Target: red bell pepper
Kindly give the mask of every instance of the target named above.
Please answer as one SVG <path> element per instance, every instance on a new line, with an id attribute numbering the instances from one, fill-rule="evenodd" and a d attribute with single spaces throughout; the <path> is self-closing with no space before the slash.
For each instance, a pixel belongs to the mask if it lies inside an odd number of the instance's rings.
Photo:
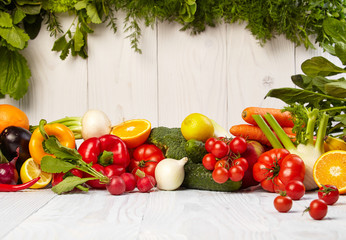
<path id="1" fill-rule="evenodd" d="M 260 156 L 258 160 L 255 164 L 253 168 L 253 176 L 255 180 L 261 183 L 262 188 L 270 192 L 277 192 L 284 191 L 286 184 L 292 180 L 297 180 L 303 182 L 305 174 L 305 165 L 302 159 L 298 155 L 292 154 L 286 149 L 273 149 L 264 153 Z"/>
<path id="2" fill-rule="evenodd" d="M 105 166 L 112 164 L 116 164 L 122 166 L 126 168 L 130 162 L 130 158 L 128 150 L 125 143 L 118 137 L 114 135 L 107 134 L 102 136 L 98 138 L 94 137 L 86 140 L 82 143 L 78 149 L 78 151 L 81 155 L 83 160 L 87 163 L 91 163 L 95 164 L 98 163 Z"/>

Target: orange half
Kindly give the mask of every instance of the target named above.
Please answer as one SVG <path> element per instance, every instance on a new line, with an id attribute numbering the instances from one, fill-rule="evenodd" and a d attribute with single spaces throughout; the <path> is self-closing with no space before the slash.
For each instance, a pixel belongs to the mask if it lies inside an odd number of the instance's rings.
<path id="1" fill-rule="evenodd" d="M 128 148 L 134 148 L 139 146 L 145 142 L 149 136 L 151 131 L 151 124 L 148 120 L 144 119 L 132 119 L 134 120 L 129 120 L 122 123 L 113 127 L 112 126 L 111 134 L 117 136 L 123 140 L 126 144 Z"/>
<path id="2" fill-rule="evenodd" d="M 346 151 L 340 150 L 332 150 L 334 151 L 329 151 L 320 156 L 314 165 L 313 170 L 313 176 L 316 183 L 320 188 L 323 185 L 327 185 L 327 184 L 336 186 L 341 194 L 346 193 Z"/>

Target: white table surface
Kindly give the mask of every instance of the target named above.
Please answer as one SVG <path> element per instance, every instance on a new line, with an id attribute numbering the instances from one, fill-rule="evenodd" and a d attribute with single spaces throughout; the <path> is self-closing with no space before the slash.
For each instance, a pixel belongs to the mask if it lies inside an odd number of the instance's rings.
<path id="1" fill-rule="evenodd" d="M 289 239 L 309 239 L 320 240 L 346 239 L 346 195 L 341 196 L 336 204 L 328 207 L 328 213 L 325 219 L 318 221 L 312 219 L 308 213 L 301 214 L 313 199 L 317 198 L 317 192 L 309 192 L 300 200 L 294 202 L 291 211 L 287 213 L 279 213 L 274 209 L 273 202 L 276 194 L 266 192 L 258 188 L 250 190 L 230 193 L 180 189 L 176 191 L 154 191 L 150 193 L 131 192 L 118 196 L 113 196 L 104 190 L 91 190 L 87 193 L 72 193 L 58 196 L 49 189 L 29 190 L 13 193 L 0 192 L 1 220 L 0 239 L 136 239 Z"/>

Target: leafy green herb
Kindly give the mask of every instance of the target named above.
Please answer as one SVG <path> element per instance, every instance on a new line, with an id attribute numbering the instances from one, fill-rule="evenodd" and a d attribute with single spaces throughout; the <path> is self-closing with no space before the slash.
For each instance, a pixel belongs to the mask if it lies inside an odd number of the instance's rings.
<path id="1" fill-rule="evenodd" d="M 39 126 L 41 133 L 44 138 L 43 145 L 44 149 L 47 149 L 47 152 L 55 156 L 44 156 L 41 161 L 41 167 L 42 171 L 50 173 L 65 173 L 73 169 L 77 169 L 86 173 L 92 176 L 91 178 L 81 178 L 74 176 L 69 176 L 51 189 L 58 194 L 60 194 L 64 192 L 68 192 L 77 187 L 85 192 L 88 189 L 80 185 L 90 180 L 98 179 L 101 182 L 105 184 L 109 183 L 109 178 L 101 173 L 92 168 L 91 165 L 84 162 L 81 156 L 76 149 L 73 149 L 62 146 L 58 140 L 54 137 L 50 137 L 45 133 L 44 126 L 47 122 L 45 120 L 41 120 Z"/>
<path id="2" fill-rule="evenodd" d="M 84 191 L 88 191 L 88 188 L 84 188 L 78 187 L 90 180 L 94 180 L 98 178 L 82 178 L 75 176 L 70 176 L 66 178 L 58 184 L 53 187 L 52 186 L 52 191 L 58 194 L 60 194 L 72 191 L 75 187 L 77 187 L 82 190 Z"/>
<path id="3" fill-rule="evenodd" d="M 285 88 L 273 89 L 268 92 L 266 97 L 272 97 L 280 99 L 291 106 L 287 109 L 294 114 L 301 111 L 296 108 L 295 103 L 310 107 L 317 108 L 322 112 L 326 112 L 332 117 L 327 128 L 327 133 L 342 137 L 346 136 L 346 79 L 342 77 L 338 79 L 329 79 L 328 77 L 346 72 L 345 68 L 339 67 L 323 57 L 314 57 L 303 62 L 301 68 L 306 75 L 301 74 L 292 76 L 292 82 L 300 88 Z M 323 29 L 328 37 L 334 44 L 329 43 L 325 45 L 328 52 L 337 57 L 345 64 L 346 48 L 346 23 L 334 19 L 328 18 L 323 23 Z"/>
<path id="4" fill-rule="evenodd" d="M 163 0 L 159 1 L 149 0 L 145 1 L 123 0 L 50 0 L 41 1 L 37 0 L 1 0 L 0 5 L 0 46 L 12 51 L 17 51 L 23 49 L 27 46 L 29 38 L 34 39 L 40 30 L 43 19 L 50 34 L 56 38 L 52 51 L 60 52 L 60 59 L 66 59 L 69 55 L 87 58 L 87 42 L 88 34 L 93 33 L 94 24 L 105 24 L 117 33 L 116 14 L 120 11 L 125 12 L 126 16 L 123 27 L 130 41 L 132 48 L 139 53 L 143 52 L 139 46 L 141 35 L 140 22 L 144 23 L 146 27 L 152 27 L 158 22 L 166 21 L 180 23 L 182 31 L 188 31 L 192 34 L 198 34 L 204 31 L 209 27 L 214 27 L 222 23 L 245 22 L 248 29 L 262 45 L 276 36 L 283 35 L 298 46 L 302 44 L 307 48 L 314 47 L 310 40 L 313 36 L 320 45 L 338 55 L 344 65 L 346 61 L 345 49 L 346 45 L 340 41 L 341 37 L 336 36 L 339 29 L 334 22 L 324 23 L 326 18 L 346 22 L 346 3 L 342 0 L 293 1 L 289 0 L 210 0 L 197 1 L 193 0 Z M 75 17 L 70 27 L 64 32 L 56 14 L 67 12 Z M 16 99 L 22 98 L 26 91 L 20 91 L 16 81 L 18 92 L 8 92 L 0 88 L 0 99 L 7 94 Z M 19 72 L 16 78 L 27 81 L 30 75 Z M 23 65 L 23 59 L 18 57 L 12 60 L 19 62 L 14 65 Z M 324 24 L 328 24 L 328 31 L 324 30 Z M 10 74 L 18 73 L 10 69 Z M 0 81 L 9 81 L 6 77 Z"/>

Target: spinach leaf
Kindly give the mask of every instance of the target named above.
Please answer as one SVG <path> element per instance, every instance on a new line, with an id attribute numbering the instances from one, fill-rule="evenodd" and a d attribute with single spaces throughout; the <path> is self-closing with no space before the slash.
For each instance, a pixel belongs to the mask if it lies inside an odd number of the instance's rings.
<path id="1" fill-rule="evenodd" d="M 335 65 L 324 57 L 318 56 L 319 57 L 314 57 L 302 63 L 301 68 L 303 72 L 307 75 L 312 76 L 330 76 L 335 75 L 341 73 L 346 73 L 346 70 Z"/>
<path id="2" fill-rule="evenodd" d="M 0 46 L 0 95 L 5 95 L 7 94 L 14 99 L 18 100 L 24 96 L 27 91 L 28 87 L 28 79 L 32 76 L 26 60 L 18 51 L 12 51 Z"/>

